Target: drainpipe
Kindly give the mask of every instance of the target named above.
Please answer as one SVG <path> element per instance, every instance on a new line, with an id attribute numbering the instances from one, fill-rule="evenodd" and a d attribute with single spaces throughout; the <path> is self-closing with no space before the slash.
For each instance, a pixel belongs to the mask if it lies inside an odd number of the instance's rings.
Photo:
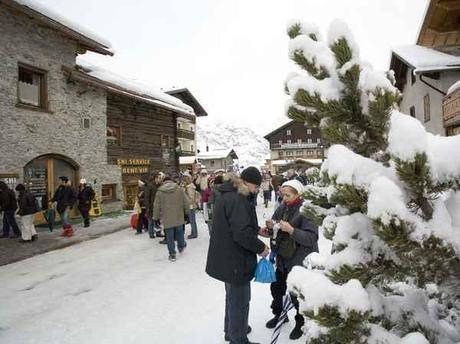
<path id="1" fill-rule="evenodd" d="M 444 97 L 447 93 L 430 84 L 425 80 L 421 77 L 423 77 L 423 74 L 420 74 L 420 78 L 419 76 L 420 81 L 427 85 L 429 87 L 440 93 L 441 93 Z"/>

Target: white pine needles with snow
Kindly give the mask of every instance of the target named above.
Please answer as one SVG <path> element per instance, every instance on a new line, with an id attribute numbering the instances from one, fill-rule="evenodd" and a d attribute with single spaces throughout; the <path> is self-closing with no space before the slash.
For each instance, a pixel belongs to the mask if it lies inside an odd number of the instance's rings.
<path id="1" fill-rule="evenodd" d="M 322 40 L 316 25 L 292 21 L 287 28 L 290 38 L 289 55 L 303 70 L 290 74 L 286 81 L 286 89 L 291 98 L 286 105 L 291 118 L 319 123 L 331 142 L 340 144 L 333 145 L 321 170 L 321 181 L 307 187 L 303 212 L 317 221 L 324 235 L 332 240 L 336 251 L 330 255 L 326 252 L 310 255 L 304 263 L 307 268 L 297 267 L 288 275 L 289 290 L 300 295 L 301 310 L 306 314 L 305 332 L 310 343 L 372 343 L 387 344 L 460 343 L 460 136 L 442 137 L 432 135 L 415 119 L 399 112 L 396 103 L 399 96 L 392 74 L 376 71 L 360 60 L 357 46 L 347 26 L 339 21 L 332 22 L 327 41 Z M 343 123 L 333 123 L 339 117 Z M 356 119 L 346 118 L 351 113 Z"/>

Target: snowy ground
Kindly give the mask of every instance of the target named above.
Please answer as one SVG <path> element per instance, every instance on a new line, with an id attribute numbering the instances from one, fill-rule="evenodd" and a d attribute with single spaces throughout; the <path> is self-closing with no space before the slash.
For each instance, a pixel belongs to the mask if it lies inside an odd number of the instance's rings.
<path id="1" fill-rule="evenodd" d="M 174 263 L 168 262 L 166 245 L 158 245 L 158 239 L 149 239 L 147 235 L 135 236 L 133 231 L 128 229 L 64 249 L 51 252 L 12 264 L 0 267 L 0 344 L 52 343 L 92 343 L 96 344 L 159 343 L 177 344 L 198 343 L 224 343 L 223 332 L 224 288 L 222 283 L 208 277 L 204 271 L 209 238 L 202 216 L 198 215 L 199 239 L 188 240 L 187 250 Z M 271 298 L 268 284 L 252 283 L 252 295 L 249 322 L 253 329 L 250 340 L 268 344 L 272 332 L 263 326 L 271 316 L 270 306 Z M 279 343 L 295 343 L 287 337 L 294 325 L 292 310 L 290 322 L 284 326 Z M 258 212 L 260 223 L 271 216 L 272 210 L 259 205 Z M 328 242 L 321 240 L 319 249 L 329 250 Z M 304 343 L 305 337 L 295 342 Z"/>

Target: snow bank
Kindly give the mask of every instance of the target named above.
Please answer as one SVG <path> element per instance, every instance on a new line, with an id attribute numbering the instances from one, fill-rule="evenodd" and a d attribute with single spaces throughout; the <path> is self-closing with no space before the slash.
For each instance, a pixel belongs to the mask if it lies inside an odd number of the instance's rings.
<path id="1" fill-rule="evenodd" d="M 301 290 L 304 295 L 308 296 L 304 300 L 300 300 L 302 310 L 312 311 L 317 315 L 319 308 L 328 305 L 332 307 L 336 307 L 345 318 L 348 311 L 354 310 L 360 312 L 364 312 L 370 310 L 370 305 L 367 293 L 358 280 L 353 279 L 342 285 L 337 285 L 333 283 L 325 276 L 321 272 L 309 270 L 299 266 L 295 266 L 289 274 L 288 279 L 289 292 L 295 292 L 296 289 Z"/>

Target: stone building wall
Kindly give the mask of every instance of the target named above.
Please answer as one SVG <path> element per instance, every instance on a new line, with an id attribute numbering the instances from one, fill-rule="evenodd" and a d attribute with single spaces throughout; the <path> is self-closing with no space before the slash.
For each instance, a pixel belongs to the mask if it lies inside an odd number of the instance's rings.
<path id="1" fill-rule="evenodd" d="M 0 4 L 0 98 L 0 173 L 17 173 L 22 181 L 24 166 L 36 157 L 47 154 L 59 154 L 69 158 L 79 165 L 78 175 L 92 182 L 97 179 L 96 192 L 101 194 L 101 184 L 117 184 L 117 195 L 122 201 L 123 195 L 121 184 L 121 171 L 119 167 L 107 164 L 106 119 L 106 91 L 79 84 L 68 83 L 61 69 L 63 65 L 74 67 L 77 48 L 76 43 L 65 38 L 55 31 L 41 27 L 30 21 L 27 17 L 11 13 Z M 40 111 L 25 109 L 17 106 L 18 63 L 23 63 L 47 71 L 49 111 Z M 84 118 L 88 118 L 91 124 L 90 129 L 84 129 L 82 123 Z"/>

